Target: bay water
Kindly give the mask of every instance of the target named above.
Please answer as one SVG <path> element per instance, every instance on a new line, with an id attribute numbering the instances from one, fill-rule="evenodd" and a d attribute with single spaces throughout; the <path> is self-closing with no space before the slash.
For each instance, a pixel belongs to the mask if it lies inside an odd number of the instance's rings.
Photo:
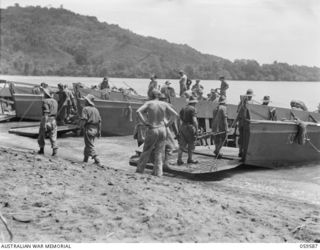
<path id="1" fill-rule="evenodd" d="M 258 81 L 227 81 L 230 87 L 227 91 L 227 102 L 233 104 L 238 104 L 240 100 L 240 95 L 245 94 L 247 89 L 251 88 L 254 92 L 254 100 L 260 103 L 265 95 L 269 95 L 271 99 L 270 105 L 279 107 L 290 108 L 290 101 L 294 99 L 303 101 L 310 111 L 315 111 L 320 101 L 320 82 L 292 82 Z M 57 86 L 58 83 L 66 84 L 70 87 L 72 87 L 72 83 L 80 82 L 89 87 L 97 85 L 102 81 L 102 77 L 72 77 L 50 76 L 30 76 L 0 75 L 0 79 L 4 80 L 37 84 L 45 82 L 51 86 Z M 132 87 L 141 95 L 146 95 L 150 79 L 126 78 L 109 78 L 109 83 L 113 86 L 125 88 Z M 201 80 L 200 84 L 202 84 L 204 88 L 204 96 L 206 96 L 212 88 L 220 88 L 220 81 L 216 80 Z M 166 80 L 168 80 L 172 83 L 171 86 L 175 89 L 177 94 L 179 93 L 179 78 L 176 79 L 158 79 L 158 84 L 163 85 Z"/>

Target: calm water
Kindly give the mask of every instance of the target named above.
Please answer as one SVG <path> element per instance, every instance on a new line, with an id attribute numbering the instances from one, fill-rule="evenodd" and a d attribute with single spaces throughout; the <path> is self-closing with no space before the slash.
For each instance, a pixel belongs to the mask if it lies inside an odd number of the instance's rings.
<path id="1" fill-rule="evenodd" d="M 227 93 L 227 98 L 229 103 L 236 104 L 239 102 L 239 96 L 245 93 L 248 88 L 252 88 L 255 94 L 254 99 L 260 103 L 264 95 L 270 95 L 272 104 L 270 105 L 282 107 L 289 107 L 289 104 L 292 99 L 302 100 L 307 106 L 310 111 L 316 110 L 318 105 L 320 102 L 320 82 L 280 82 L 246 81 L 226 81 L 229 83 L 230 87 Z M 102 81 L 102 78 L 90 77 L 70 77 L 48 76 L 18 76 L 0 75 L 0 79 L 38 84 L 45 82 L 55 87 L 59 83 L 67 84 L 71 87 L 73 82 L 80 82 L 88 86 L 97 85 Z M 142 95 L 146 95 L 148 85 L 150 80 L 146 79 L 114 78 L 110 78 L 111 85 L 118 87 L 125 87 L 130 86 L 137 90 L 138 93 Z M 202 80 L 201 83 L 204 87 L 205 95 L 209 92 L 211 88 L 218 88 L 220 84 L 219 80 Z M 172 86 L 176 89 L 177 93 L 179 89 L 178 79 L 171 79 Z M 162 85 L 167 79 L 159 79 L 158 83 Z"/>

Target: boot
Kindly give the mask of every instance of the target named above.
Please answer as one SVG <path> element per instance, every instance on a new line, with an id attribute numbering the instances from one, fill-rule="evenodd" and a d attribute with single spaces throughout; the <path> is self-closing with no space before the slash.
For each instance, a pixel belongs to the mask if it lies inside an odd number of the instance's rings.
<path id="1" fill-rule="evenodd" d="M 188 159 L 187 162 L 189 164 L 197 164 L 198 162 L 198 161 L 190 159 Z"/>
<path id="2" fill-rule="evenodd" d="M 104 167 L 101 163 L 99 158 L 97 157 L 99 156 L 94 156 L 93 159 L 94 159 L 94 163 L 99 167 L 104 168 Z"/>
<path id="3" fill-rule="evenodd" d="M 56 156 L 57 154 L 57 150 L 59 149 L 55 148 L 54 147 L 52 154 L 52 156 Z"/>
<path id="4" fill-rule="evenodd" d="M 39 149 L 38 154 L 44 154 L 44 148 L 40 148 L 40 151 Z"/>
<path id="5" fill-rule="evenodd" d="M 83 162 L 87 163 L 89 158 L 88 156 L 84 156 L 84 158 Z"/>
<path id="6" fill-rule="evenodd" d="M 184 164 L 184 162 L 180 159 L 177 160 L 177 165 L 179 166 Z"/>

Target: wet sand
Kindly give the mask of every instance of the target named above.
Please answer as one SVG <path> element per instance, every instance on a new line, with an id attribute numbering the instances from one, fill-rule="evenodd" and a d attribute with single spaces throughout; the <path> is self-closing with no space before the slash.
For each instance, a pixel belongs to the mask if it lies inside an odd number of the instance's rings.
<path id="1" fill-rule="evenodd" d="M 35 154 L 38 148 L 36 139 L 7 134 L 7 128 L 16 124 L 0 124 L 0 180 L 0 208 L 13 232 L 15 242 L 204 242 L 320 242 L 319 210 L 320 204 L 320 166 L 291 167 L 284 169 L 273 170 L 242 166 L 227 171 L 217 179 L 218 173 L 213 173 L 202 178 L 189 179 L 184 176 L 165 173 L 162 178 L 151 176 L 151 170 L 146 170 L 145 174 L 136 174 L 134 167 L 128 165 L 129 157 L 134 154 L 136 144 L 132 137 L 107 137 L 97 140 L 97 149 L 107 169 L 99 169 L 93 164 L 82 164 L 83 138 L 67 136 L 59 139 L 59 157 L 50 157 L 51 149 L 47 145 L 45 157 Z M 0 236 L 8 240 L 4 227 L 0 223 Z"/>

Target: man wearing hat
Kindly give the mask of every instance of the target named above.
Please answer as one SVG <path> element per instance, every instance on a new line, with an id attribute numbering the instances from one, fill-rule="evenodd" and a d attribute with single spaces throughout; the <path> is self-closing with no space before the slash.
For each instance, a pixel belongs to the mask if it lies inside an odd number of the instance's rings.
<path id="1" fill-rule="evenodd" d="M 44 154 L 45 140 L 47 134 L 48 134 L 51 144 L 52 150 L 52 156 L 56 156 L 58 147 L 57 144 L 57 129 L 56 118 L 58 107 L 57 101 L 56 100 L 52 98 L 51 94 L 47 88 L 42 88 L 43 94 L 44 94 L 44 98 L 42 102 L 42 116 L 40 124 L 38 140 L 38 142 L 40 149 L 38 152 L 40 154 Z"/>
<path id="2" fill-rule="evenodd" d="M 143 173 L 146 165 L 149 161 L 152 153 L 154 153 L 154 162 L 153 175 L 162 176 L 163 172 L 163 161 L 167 135 L 167 126 L 173 122 L 178 115 L 174 109 L 167 103 L 159 100 L 161 94 L 159 90 L 155 89 L 152 92 L 152 100 L 146 102 L 137 110 L 137 114 L 140 120 L 148 129 L 146 133 L 143 150 L 139 160 L 136 172 Z"/>
<path id="3" fill-rule="evenodd" d="M 94 142 L 96 137 L 100 138 L 101 134 L 101 117 L 98 110 L 95 106 L 94 102 L 94 96 L 90 94 L 88 94 L 88 95 L 84 97 L 85 101 L 85 106 L 82 110 L 81 119 L 81 128 L 83 128 L 84 132 L 84 140 L 85 144 L 84 153 L 84 162 L 88 162 L 90 156 L 94 161 L 97 166 L 102 167 L 104 166 L 101 164 L 97 154 L 95 150 Z"/>
<path id="4" fill-rule="evenodd" d="M 228 128 L 227 117 L 227 113 L 226 100 L 225 96 L 221 96 L 219 99 L 219 103 L 218 107 L 213 111 L 213 113 L 212 132 L 217 133 L 214 137 L 215 148 L 214 153 L 215 154 L 217 158 L 222 156 L 220 152 L 221 149 L 227 137 Z"/>
<path id="5" fill-rule="evenodd" d="M 239 157 L 244 157 L 245 153 L 244 151 L 246 143 L 247 136 L 245 128 L 247 124 L 249 116 L 248 107 L 247 109 L 247 104 L 253 104 L 254 102 L 252 98 L 254 94 L 252 89 L 248 89 L 245 95 L 241 95 L 240 98 L 240 102 L 237 109 L 238 114 L 236 119 L 235 122 L 238 122 L 239 136 L 238 142 L 239 146 Z"/>
<path id="6" fill-rule="evenodd" d="M 220 90 L 220 96 L 224 95 L 226 98 L 226 92 L 229 87 L 228 83 L 225 81 L 225 77 L 224 76 L 220 76 L 219 79 L 221 81 Z"/>
<path id="7" fill-rule="evenodd" d="M 268 106 L 270 102 L 270 96 L 264 96 L 262 101 L 262 105 L 264 105 Z"/>
<path id="8" fill-rule="evenodd" d="M 253 92 L 253 90 L 252 89 L 248 89 L 246 92 L 245 96 L 244 97 L 244 101 L 248 104 L 254 104 L 254 100 L 252 99 L 254 95 Z"/>
<path id="9" fill-rule="evenodd" d="M 193 153 L 193 151 L 195 147 L 195 143 L 197 135 L 198 127 L 198 123 L 196 115 L 196 111 L 195 107 L 196 103 L 198 103 L 197 99 L 195 97 L 191 96 L 188 101 L 188 105 L 185 107 L 180 111 L 180 124 L 178 140 L 179 144 L 178 157 L 177 164 L 180 165 L 184 164 L 183 160 L 182 159 L 183 150 L 187 147 L 188 153 L 188 158 L 187 163 L 191 164 L 195 164 L 199 162 L 192 159 Z"/>
<path id="10" fill-rule="evenodd" d="M 187 89 L 187 77 L 185 73 L 181 70 L 179 72 L 180 77 L 179 81 L 180 91 L 180 97 L 184 95 L 184 93 Z"/>
<path id="11" fill-rule="evenodd" d="M 170 85 L 172 84 L 170 83 L 172 82 L 166 81 L 164 85 L 164 87 L 163 85 L 160 92 L 164 95 L 164 97 L 163 101 L 167 101 L 165 102 L 171 103 L 171 98 L 176 96 L 175 91 Z"/>

